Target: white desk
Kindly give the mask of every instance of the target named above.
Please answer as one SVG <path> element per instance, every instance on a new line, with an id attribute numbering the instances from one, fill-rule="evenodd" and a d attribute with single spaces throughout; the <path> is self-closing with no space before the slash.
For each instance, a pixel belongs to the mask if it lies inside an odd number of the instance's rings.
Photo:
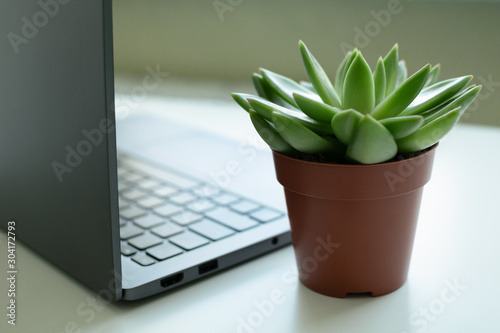
<path id="1" fill-rule="evenodd" d="M 460 125 L 441 142 L 437 152 L 432 179 L 425 188 L 420 217 L 408 282 L 398 291 L 382 297 L 356 297 L 344 299 L 329 298 L 310 291 L 294 279 L 295 265 L 292 248 L 288 247 L 170 293 L 131 303 L 104 304 L 99 301 L 93 307 L 89 304 L 96 297 L 93 293 L 36 255 L 21 243 L 17 244 L 18 277 L 17 286 L 17 327 L 7 325 L 6 304 L 8 285 L 3 273 L 0 282 L 0 332 L 30 332 L 45 333 L 68 332 L 155 332 L 192 333 L 217 332 L 301 332 L 395 333 L 412 332 L 446 333 L 471 332 L 491 333 L 500 332 L 500 187 L 499 169 L 500 165 L 500 129 Z M 254 133 L 244 113 L 235 105 L 219 104 L 213 111 L 217 115 L 225 115 L 234 126 L 223 133 L 230 136 L 244 138 Z M 0 270 L 6 273 L 6 235 L 0 231 Z M 177 112 L 177 120 L 188 119 L 182 112 Z M 454 283 L 461 285 L 459 289 L 449 288 Z M 202 110 L 201 114 L 207 114 L 207 103 Z M 277 303 L 270 306 L 273 298 Z"/>

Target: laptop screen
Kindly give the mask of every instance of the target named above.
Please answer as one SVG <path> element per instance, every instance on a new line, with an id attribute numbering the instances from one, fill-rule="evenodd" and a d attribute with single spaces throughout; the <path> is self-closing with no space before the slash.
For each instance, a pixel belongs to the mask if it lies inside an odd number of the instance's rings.
<path id="1" fill-rule="evenodd" d="M 9 221 L 15 221 L 17 237 L 37 252 L 96 291 L 114 300 L 121 298 L 121 286 L 118 279 L 120 271 L 114 118 L 112 33 L 111 0 L 1 0 L 0 5 L 0 104 L 0 225 L 5 229 Z"/>

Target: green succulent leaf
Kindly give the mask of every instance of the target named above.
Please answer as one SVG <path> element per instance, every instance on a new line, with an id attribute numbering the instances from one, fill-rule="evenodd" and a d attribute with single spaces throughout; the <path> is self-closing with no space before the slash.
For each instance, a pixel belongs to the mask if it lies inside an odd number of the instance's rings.
<path id="1" fill-rule="evenodd" d="M 406 63 L 404 60 L 400 60 L 398 63 L 396 79 L 396 83 L 395 88 L 399 87 L 406 79 L 407 77 L 407 70 Z"/>
<path id="2" fill-rule="evenodd" d="M 334 134 L 343 144 L 348 145 L 351 141 L 353 135 L 357 126 L 363 117 L 363 114 L 351 109 L 345 111 L 337 113 L 332 119 L 331 122 L 332 129 Z"/>
<path id="3" fill-rule="evenodd" d="M 231 95 L 232 97 L 237 103 L 239 105 L 246 111 L 248 112 L 251 108 L 251 106 L 247 99 L 250 98 L 255 97 L 254 95 L 242 93 L 232 93 Z"/>
<path id="4" fill-rule="evenodd" d="M 399 59 L 399 52 L 397 43 L 384 58 L 379 58 L 373 72 L 359 50 L 355 49 L 346 54 L 337 69 L 334 82 L 329 80 L 327 74 L 303 42 L 299 41 L 301 55 L 309 80 L 299 82 L 265 69 L 253 74 L 252 80 L 258 95 L 233 93 L 232 97 L 249 115 L 253 125 L 261 137 L 273 150 L 298 158 L 308 159 L 305 154 L 314 154 L 331 162 L 371 164 L 385 162 L 392 159 L 398 152 L 415 152 L 432 146 L 451 130 L 467 108 L 479 94 L 481 86 L 466 87 L 472 76 L 465 76 L 438 82 L 440 65 L 426 65 L 409 77 L 405 61 Z"/>
<path id="5" fill-rule="evenodd" d="M 391 133 L 379 122 L 370 115 L 365 115 L 358 124 L 351 141 L 347 149 L 346 154 L 347 157 L 357 162 L 364 164 L 371 164 L 384 162 L 394 157 L 397 152 L 397 145 Z"/>
<path id="6" fill-rule="evenodd" d="M 473 85 L 467 89 L 459 95 L 446 102 L 446 104 L 423 114 L 424 118 L 424 125 L 425 125 L 442 116 L 456 108 L 459 107 L 461 108 L 461 116 L 467 108 L 474 100 L 478 95 L 482 87 Z"/>
<path id="7" fill-rule="evenodd" d="M 398 44 L 395 44 L 389 52 L 384 59 L 384 65 L 386 72 L 386 91 L 385 96 L 389 96 L 393 91 L 396 85 L 398 66 Z"/>
<path id="8" fill-rule="evenodd" d="M 273 125 L 272 125 L 254 111 L 250 109 L 249 113 L 252 123 L 260 136 L 270 147 L 272 149 L 278 152 L 288 155 L 292 154 L 296 152 L 296 150 L 282 138 L 276 130 Z"/>
<path id="9" fill-rule="evenodd" d="M 287 110 L 287 112 L 290 112 L 290 110 L 284 108 L 278 105 L 268 101 L 260 97 L 254 96 L 252 96 L 247 98 L 247 100 L 250 106 L 250 108 L 257 112 L 259 115 L 268 121 L 272 121 L 272 113 L 275 109 L 276 110 L 282 111 Z"/>
<path id="10" fill-rule="evenodd" d="M 296 93 L 294 95 L 295 102 L 304 113 L 311 118 L 321 123 L 330 124 L 332 119 L 337 113 L 342 111 L 341 109 L 337 108 L 331 106 L 310 98 L 307 96 Z"/>
<path id="11" fill-rule="evenodd" d="M 333 133 L 330 125 L 328 124 L 321 123 L 309 117 L 300 111 L 291 110 L 280 106 L 259 97 L 253 96 L 247 99 L 252 109 L 256 111 L 259 115 L 268 121 L 272 123 L 272 114 L 275 110 L 283 115 L 287 115 L 293 118 L 298 122 L 304 126 L 317 133 L 322 134 L 331 134 Z"/>
<path id="12" fill-rule="evenodd" d="M 341 97 L 343 94 L 343 84 L 345 80 L 345 77 L 349 68 L 353 61 L 356 57 L 359 52 L 356 48 L 355 50 L 351 51 L 348 52 L 344 58 L 337 71 L 336 75 L 335 84 L 335 88 L 336 90 L 339 94 Z"/>
<path id="13" fill-rule="evenodd" d="M 460 107 L 454 109 L 442 116 L 423 126 L 418 130 L 412 134 L 397 141 L 398 148 L 400 152 L 415 152 L 429 147 L 436 143 L 450 131 L 460 118 L 461 114 Z"/>
<path id="14" fill-rule="evenodd" d="M 413 116 L 409 116 L 388 118 L 380 120 L 380 123 L 386 127 L 391 133 L 395 139 L 399 139 L 407 136 L 413 133 L 417 130 L 423 125 L 424 119 L 421 115 L 415 115 Z"/>
<path id="15" fill-rule="evenodd" d="M 272 122 L 280 135 L 280 136 L 294 148 L 299 151 L 312 154 L 332 151 L 335 148 L 332 142 L 320 136 L 291 117 L 278 112 L 272 112 Z"/>
<path id="16" fill-rule="evenodd" d="M 408 107 L 421 91 L 428 77 L 430 69 L 430 65 L 426 65 L 407 79 L 396 89 L 378 105 L 374 108 L 371 114 L 375 119 L 382 119 L 396 116 Z"/>
<path id="17" fill-rule="evenodd" d="M 259 96 L 286 108 L 297 109 L 297 107 L 287 102 L 277 94 L 273 90 L 273 89 L 264 79 L 260 74 L 254 72 L 252 79 L 254 86 Z"/>
<path id="18" fill-rule="evenodd" d="M 415 99 L 401 115 L 409 115 L 420 114 L 425 111 L 433 108 L 448 100 L 448 99 L 452 97 L 465 87 L 472 77 L 473 76 L 465 76 L 446 80 L 437 83 L 422 90 L 418 96 Z"/>
<path id="19" fill-rule="evenodd" d="M 375 90 L 375 105 L 377 105 L 385 98 L 386 84 L 386 76 L 384 64 L 383 59 L 380 57 L 378 61 L 373 75 Z"/>
<path id="20" fill-rule="evenodd" d="M 270 99 L 270 97 L 267 92 L 263 85 L 264 84 L 262 75 L 261 75 L 257 73 L 253 73 L 252 76 L 252 82 L 256 91 L 258 95 L 259 96 L 263 98 Z"/>
<path id="21" fill-rule="evenodd" d="M 360 52 L 358 54 L 350 66 L 346 75 L 343 87 L 343 108 L 348 109 L 352 108 L 364 114 L 366 114 L 372 110 L 375 104 L 375 88 L 371 69 Z"/>
<path id="22" fill-rule="evenodd" d="M 313 85 L 312 84 L 312 83 L 305 81 L 300 81 L 299 84 L 305 88 L 311 91 L 312 93 L 317 94 L 317 93 Z"/>
<path id="23" fill-rule="evenodd" d="M 425 86 L 426 87 L 433 85 L 438 82 L 438 80 L 440 72 L 440 64 L 436 64 L 438 65 L 433 66 L 429 75 L 428 81 L 427 82 Z"/>
<path id="24" fill-rule="evenodd" d="M 341 105 L 340 99 L 331 82 L 321 66 L 303 42 L 299 40 L 299 46 L 302 57 L 303 62 L 308 76 L 317 93 L 321 98 L 323 102 L 331 106 L 336 107 L 340 107 Z"/>
<path id="25" fill-rule="evenodd" d="M 342 95 L 342 80 L 345 68 L 350 58 L 353 53 L 352 51 L 348 51 L 339 65 L 336 72 L 335 79 L 334 87 L 338 93 L 338 94 Z"/>
<path id="26" fill-rule="evenodd" d="M 274 92 L 282 98 L 288 103 L 292 105 L 296 106 L 293 97 L 293 92 L 299 92 L 304 94 L 314 96 L 307 88 L 305 88 L 298 83 L 291 79 L 282 75 L 273 72 L 266 69 L 261 68 L 260 71 L 266 83 L 271 87 Z"/>

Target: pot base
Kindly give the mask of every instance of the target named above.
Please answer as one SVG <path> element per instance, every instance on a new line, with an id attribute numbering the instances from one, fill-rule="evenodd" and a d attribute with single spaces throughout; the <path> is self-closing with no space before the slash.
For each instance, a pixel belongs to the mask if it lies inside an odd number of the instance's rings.
<path id="1" fill-rule="evenodd" d="M 315 292 L 326 296 L 338 298 L 346 298 L 352 295 L 365 295 L 373 297 L 383 296 L 391 293 L 399 289 L 406 283 L 406 279 L 403 281 L 390 286 L 386 285 L 378 289 L 371 289 L 371 291 L 364 291 L 349 289 L 338 289 L 326 287 L 322 285 L 318 286 L 314 286 L 310 285 L 305 281 L 299 279 L 302 284 L 309 289 Z"/>

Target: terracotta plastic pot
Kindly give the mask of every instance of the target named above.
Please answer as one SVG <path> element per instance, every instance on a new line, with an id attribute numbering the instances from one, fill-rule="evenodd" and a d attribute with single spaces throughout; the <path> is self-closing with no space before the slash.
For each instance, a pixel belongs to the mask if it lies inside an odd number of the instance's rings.
<path id="1" fill-rule="evenodd" d="M 415 157 L 399 161 L 370 165 L 349 165 L 314 163 L 288 157 L 273 151 L 275 167 L 278 181 L 284 186 L 293 244 L 301 282 L 310 289 L 325 295 L 344 298 L 349 293 L 366 293 L 377 296 L 389 293 L 401 287 L 407 279 L 408 272 L 423 188 L 430 178 L 436 145 L 429 150 Z"/>

